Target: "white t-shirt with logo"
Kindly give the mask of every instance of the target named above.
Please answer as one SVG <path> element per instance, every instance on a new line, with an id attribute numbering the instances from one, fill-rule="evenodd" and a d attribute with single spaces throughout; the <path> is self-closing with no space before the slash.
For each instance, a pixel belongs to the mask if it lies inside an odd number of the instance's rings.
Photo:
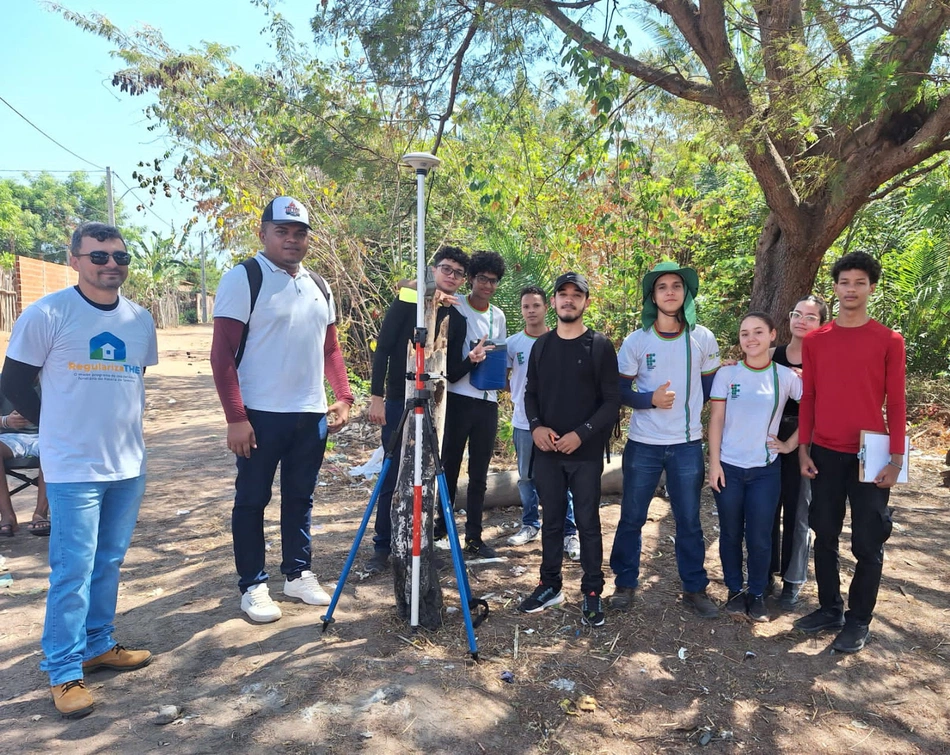
<path id="1" fill-rule="evenodd" d="M 487 340 L 497 343 L 506 342 L 507 335 L 506 326 L 506 319 L 502 310 L 496 306 L 489 304 L 489 308 L 484 311 L 480 311 L 471 306 L 466 295 L 460 298 L 458 303 L 453 306 L 460 311 L 466 319 L 467 325 L 467 331 L 462 353 L 463 359 L 467 357 L 472 348 L 482 337 L 487 336 Z M 470 396 L 474 398 L 497 402 L 497 390 L 486 391 L 475 388 L 470 381 L 470 375 L 467 374 L 457 382 L 448 384 L 448 392 Z"/>
<path id="2" fill-rule="evenodd" d="M 305 268 L 300 267 L 294 276 L 275 265 L 261 253 L 255 257 L 262 270 L 262 285 L 252 313 L 250 309 L 250 289 L 245 267 L 239 265 L 225 273 L 219 284 L 215 298 L 214 317 L 226 317 L 246 324 L 250 319 L 247 342 L 237 371 L 243 402 L 250 409 L 279 413 L 307 412 L 325 413 L 328 407 L 324 378 L 324 347 L 328 325 L 335 323 L 335 308 L 331 292 L 329 302 Z"/>
<path id="3" fill-rule="evenodd" d="M 626 337 L 618 353 L 619 375 L 633 378 L 638 392 L 653 392 L 669 380 L 671 384 L 668 390 L 676 393 L 671 409 L 652 408 L 632 411 L 628 435 L 630 440 L 653 445 L 668 445 L 700 440 L 702 436 L 700 416 L 703 403 L 702 376 L 714 373 L 720 366 L 719 349 L 712 331 L 698 324 L 691 332 L 685 328 L 677 335 L 669 339 L 659 334 L 654 325 L 648 330 L 638 329 Z"/>
<path id="4" fill-rule="evenodd" d="M 777 435 L 785 403 L 788 399 L 799 400 L 802 394 L 802 379 L 789 368 L 772 362 L 764 368 L 753 368 L 741 363 L 724 367 L 715 375 L 710 400 L 726 402 L 725 421 L 720 453 L 721 462 L 745 469 L 765 466 L 775 460 L 778 454 L 767 447 L 769 435 Z"/>
<path id="5" fill-rule="evenodd" d="M 60 483 L 120 481 L 145 474 L 145 448 L 142 426 L 145 399 L 143 378 L 146 367 L 158 363 L 156 331 L 152 317 L 146 310 L 121 296 L 115 310 L 100 310 L 84 299 L 74 287 L 49 294 L 28 307 L 15 323 L 6 356 L 17 361 L 39 367 L 42 394 L 39 439 L 43 473 L 47 482 Z"/>
<path id="6" fill-rule="evenodd" d="M 513 408 L 512 426 L 518 429 L 529 430 L 530 426 L 526 416 L 524 400 L 527 378 L 528 364 L 532 348 L 538 337 L 529 335 L 523 330 L 507 339 L 507 362 L 510 373 L 510 386 Z"/>

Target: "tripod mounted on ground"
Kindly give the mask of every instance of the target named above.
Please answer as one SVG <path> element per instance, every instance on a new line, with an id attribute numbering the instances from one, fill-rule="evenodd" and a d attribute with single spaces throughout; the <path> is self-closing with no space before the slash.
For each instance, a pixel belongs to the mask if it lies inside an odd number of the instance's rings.
<path id="1" fill-rule="evenodd" d="M 390 440 L 378 478 L 326 613 L 322 618 L 324 633 L 333 620 L 332 615 L 340 598 L 371 516 L 377 504 L 383 484 L 396 451 L 400 447 L 407 419 L 412 414 L 414 421 L 412 537 L 410 627 L 418 627 L 422 561 L 421 556 L 423 509 L 423 466 L 427 451 L 434 464 L 436 488 L 446 526 L 471 656 L 477 662 L 478 654 L 474 629 L 487 618 L 489 609 L 486 601 L 472 598 L 445 477 L 439 453 L 439 442 L 430 406 L 431 392 L 426 383 L 439 377 L 425 373 L 425 346 L 428 334 L 425 322 L 426 267 L 424 237 L 424 183 L 426 175 L 440 163 L 437 157 L 426 153 L 410 153 L 403 158 L 403 163 L 415 169 L 417 181 L 417 282 L 416 325 L 412 340 L 415 358 L 415 371 L 407 373 L 407 380 L 414 380 L 414 395 L 407 401 L 397 427 Z M 473 621 L 472 613 L 474 609 L 483 609 Z"/>

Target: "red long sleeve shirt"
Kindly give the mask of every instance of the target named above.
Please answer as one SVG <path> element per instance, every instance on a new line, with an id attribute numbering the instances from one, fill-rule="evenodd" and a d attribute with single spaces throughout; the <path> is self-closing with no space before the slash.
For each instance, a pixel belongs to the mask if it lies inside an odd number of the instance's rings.
<path id="1" fill-rule="evenodd" d="M 850 328 L 838 326 L 834 321 L 807 335 L 803 342 L 803 389 L 799 417 L 799 443 L 812 443 L 841 453 L 858 453 L 861 430 L 889 433 L 891 454 L 904 454 L 906 413 L 905 384 L 905 346 L 903 336 L 870 319 L 864 326 Z M 887 422 L 882 410 L 886 402 Z"/>

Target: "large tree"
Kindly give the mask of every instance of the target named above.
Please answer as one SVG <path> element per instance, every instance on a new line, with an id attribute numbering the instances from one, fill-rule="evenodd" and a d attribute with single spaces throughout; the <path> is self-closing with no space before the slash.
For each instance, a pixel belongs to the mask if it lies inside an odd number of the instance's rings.
<path id="1" fill-rule="evenodd" d="M 752 306 L 781 314 L 812 285 L 824 253 L 864 205 L 930 168 L 950 145 L 950 103 L 946 80 L 946 33 L 950 20 L 950 4 L 937 0 L 910 0 L 856 4 L 826 0 L 724 3 L 720 0 L 640 0 L 626 3 L 615 0 L 484 0 L 480 2 L 408 0 L 325 2 L 313 25 L 327 40 L 332 34 L 357 36 L 367 52 L 364 63 L 380 76 L 435 94 L 430 115 L 440 125 L 493 52 L 511 59 L 513 46 L 527 54 L 536 52 L 538 22 L 544 19 L 566 35 L 565 58 L 602 113 L 630 96 L 633 88 L 618 88 L 617 72 L 717 116 L 716 139 L 739 149 L 762 189 L 769 211 L 758 240 Z M 638 54 L 632 41 L 635 26 L 650 33 L 655 43 Z M 476 64 L 466 69 L 465 59 L 474 56 Z"/>

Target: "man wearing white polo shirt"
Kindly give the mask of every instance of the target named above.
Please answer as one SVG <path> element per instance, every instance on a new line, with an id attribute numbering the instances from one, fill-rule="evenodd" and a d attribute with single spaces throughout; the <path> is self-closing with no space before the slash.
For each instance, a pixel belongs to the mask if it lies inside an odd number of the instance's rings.
<path id="1" fill-rule="evenodd" d="M 310 230 L 308 212 L 300 201 L 283 195 L 274 199 L 264 210 L 259 235 L 264 251 L 224 274 L 217 290 L 211 360 L 215 383 L 228 424 L 227 445 L 236 454 L 237 478 L 232 523 L 235 559 L 242 596 L 241 608 L 253 621 L 267 622 L 279 620 L 282 612 L 269 596 L 265 566 L 264 510 L 269 500 L 278 463 L 281 467 L 281 572 L 285 577 L 284 594 L 312 605 L 328 605 L 330 599 L 312 572 L 310 527 L 313 493 L 325 450 L 328 432 L 337 432 L 346 424 L 353 399 L 337 337 L 334 300 L 324 280 L 300 266 L 308 250 Z M 323 376 L 327 376 L 337 400 L 328 407 Z"/>

